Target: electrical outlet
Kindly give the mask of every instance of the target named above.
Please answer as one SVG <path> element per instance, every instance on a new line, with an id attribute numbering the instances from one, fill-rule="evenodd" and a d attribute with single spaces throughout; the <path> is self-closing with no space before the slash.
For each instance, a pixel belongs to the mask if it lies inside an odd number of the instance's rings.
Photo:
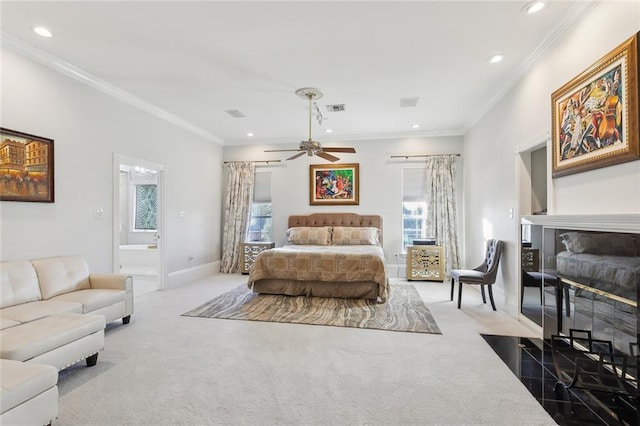
<path id="1" fill-rule="evenodd" d="M 94 210 L 94 219 L 103 219 L 104 215 L 104 210 L 100 208 Z"/>

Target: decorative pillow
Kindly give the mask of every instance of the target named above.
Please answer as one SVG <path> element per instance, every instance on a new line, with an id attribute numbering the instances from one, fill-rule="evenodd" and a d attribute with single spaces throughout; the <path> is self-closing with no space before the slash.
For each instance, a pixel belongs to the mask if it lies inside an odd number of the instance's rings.
<path id="1" fill-rule="evenodd" d="M 569 252 L 603 255 L 637 256 L 634 236 L 630 234 L 614 233 L 576 232 L 567 232 L 560 235 L 561 240 Z"/>
<path id="2" fill-rule="evenodd" d="M 331 227 L 325 226 L 323 227 L 292 227 L 287 230 L 287 240 L 289 244 L 300 245 L 329 245 L 331 240 Z"/>
<path id="3" fill-rule="evenodd" d="M 380 245 L 380 229 L 373 227 L 333 227 L 332 245 Z"/>

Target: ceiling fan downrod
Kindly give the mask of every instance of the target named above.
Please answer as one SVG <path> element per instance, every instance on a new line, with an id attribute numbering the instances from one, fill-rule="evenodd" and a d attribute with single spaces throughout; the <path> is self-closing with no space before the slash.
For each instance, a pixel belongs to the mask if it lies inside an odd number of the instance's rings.
<path id="1" fill-rule="evenodd" d="M 313 94 L 308 92 L 307 96 L 309 101 L 309 136 L 308 141 L 312 143 L 312 104 Z"/>
<path id="2" fill-rule="evenodd" d="M 323 94 L 319 89 L 312 87 L 307 87 L 296 90 L 296 95 L 304 99 L 307 99 L 309 103 L 309 136 L 308 141 L 312 143 L 312 101 L 322 98 Z"/>

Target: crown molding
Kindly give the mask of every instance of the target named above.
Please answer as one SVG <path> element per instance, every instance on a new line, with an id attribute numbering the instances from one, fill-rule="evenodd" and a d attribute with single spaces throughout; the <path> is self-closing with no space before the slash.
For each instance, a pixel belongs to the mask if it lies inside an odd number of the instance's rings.
<path id="1" fill-rule="evenodd" d="M 0 37 L 2 46 L 6 47 L 23 56 L 45 65 L 54 70 L 87 85 L 127 104 L 150 114 L 212 142 L 223 145 L 224 141 L 217 136 L 151 103 L 97 77 L 75 66 L 39 49 L 8 33 L 0 30 Z"/>
<path id="2" fill-rule="evenodd" d="M 501 100 L 519 83 L 527 72 L 554 46 L 558 43 L 561 38 L 598 4 L 601 0 L 577 1 L 569 8 L 561 22 L 552 29 L 547 34 L 545 38 L 541 43 L 526 59 L 516 70 L 500 89 L 496 91 L 483 108 L 478 109 L 474 115 L 468 120 L 465 128 L 465 132 L 472 128 Z"/>

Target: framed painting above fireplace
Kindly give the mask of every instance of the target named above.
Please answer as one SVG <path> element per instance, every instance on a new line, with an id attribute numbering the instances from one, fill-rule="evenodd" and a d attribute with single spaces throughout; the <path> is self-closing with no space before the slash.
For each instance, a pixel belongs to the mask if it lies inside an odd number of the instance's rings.
<path id="1" fill-rule="evenodd" d="M 640 129 L 638 73 L 638 33 L 621 44 L 590 67 L 567 83 L 552 94 L 552 174 L 554 178 L 580 172 L 640 159 L 639 133 Z"/>

